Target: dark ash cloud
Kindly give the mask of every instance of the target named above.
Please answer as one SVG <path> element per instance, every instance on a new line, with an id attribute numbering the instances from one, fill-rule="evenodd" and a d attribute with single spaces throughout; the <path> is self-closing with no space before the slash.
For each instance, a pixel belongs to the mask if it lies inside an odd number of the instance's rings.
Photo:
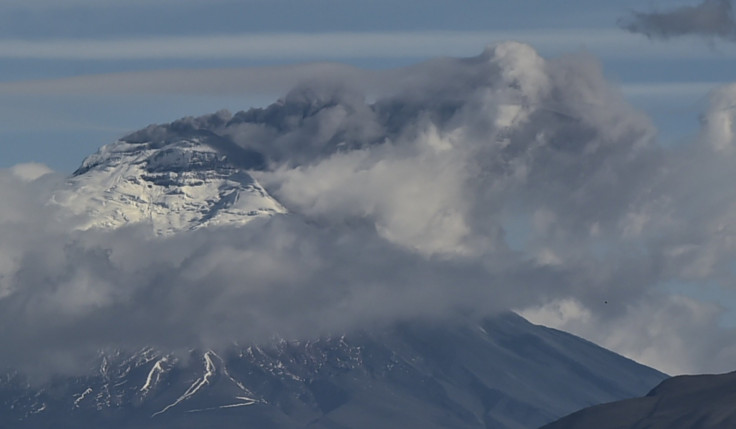
<path id="1" fill-rule="evenodd" d="M 713 39 L 717 38 L 732 41 L 736 40 L 736 23 L 734 19 L 733 6 L 731 0 L 706 0 L 695 6 L 683 6 L 670 11 L 662 12 L 634 12 L 629 16 L 620 20 L 619 25 L 630 32 L 643 34 L 650 38 L 657 39 L 668 39 L 674 37 L 691 35 L 708 37 Z"/>

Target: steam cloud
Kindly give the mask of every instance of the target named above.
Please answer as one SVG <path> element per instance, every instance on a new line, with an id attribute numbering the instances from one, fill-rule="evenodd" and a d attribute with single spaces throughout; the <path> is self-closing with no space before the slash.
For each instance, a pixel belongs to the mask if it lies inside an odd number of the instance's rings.
<path id="1" fill-rule="evenodd" d="M 721 308 L 665 291 L 669 282 L 707 283 L 733 288 L 733 262 L 736 251 L 736 193 L 733 186 L 736 140 L 733 127 L 735 86 L 716 91 L 698 140 L 673 149 L 659 146 L 656 130 L 646 116 L 632 108 L 604 78 L 597 63 L 588 57 L 542 58 L 528 45 L 504 42 L 472 58 L 434 60 L 392 73 L 391 92 L 371 102 L 348 81 L 312 78 L 269 107 L 231 114 L 224 112 L 144 129 L 131 138 L 148 140 L 165 139 L 177 130 L 206 130 L 231 139 L 244 154 L 259 153 L 263 161 L 252 173 L 291 213 L 237 227 L 201 230 L 153 239 L 144 224 L 117 230 L 72 231 L 54 205 L 47 204 L 61 178 L 35 164 L 0 172 L 0 338 L 2 365 L 34 365 L 47 358 L 59 369 L 78 370 L 80 360 L 102 348 L 156 346 L 170 349 L 226 346 L 233 341 L 264 341 L 275 335 L 299 338 L 385 325 L 404 318 L 479 317 L 513 308 L 535 320 L 555 324 L 670 372 L 730 369 L 735 356 L 732 331 L 717 325 Z"/>

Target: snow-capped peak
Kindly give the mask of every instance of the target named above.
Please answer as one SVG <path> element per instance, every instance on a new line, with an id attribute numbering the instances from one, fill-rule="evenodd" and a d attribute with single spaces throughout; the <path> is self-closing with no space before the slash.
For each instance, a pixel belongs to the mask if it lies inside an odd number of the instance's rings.
<path id="1" fill-rule="evenodd" d="M 263 187 L 249 174 L 247 159 L 258 155 L 246 153 L 225 139 L 207 131 L 197 130 L 155 136 L 143 130 L 111 144 L 103 146 L 98 152 L 86 158 L 80 167 L 67 182 L 66 187 L 54 194 L 54 202 L 67 208 L 76 215 L 82 215 L 77 228 L 86 229 L 99 227 L 113 228 L 136 223 L 149 223 L 158 236 L 212 225 L 243 224 L 257 217 L 285 213 L 285 209 L 265 191 Z"/>

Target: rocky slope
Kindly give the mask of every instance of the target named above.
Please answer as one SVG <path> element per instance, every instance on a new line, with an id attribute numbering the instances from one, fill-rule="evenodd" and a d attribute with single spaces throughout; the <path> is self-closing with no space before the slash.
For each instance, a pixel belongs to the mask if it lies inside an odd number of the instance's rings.
<path id="1" fill-rule="evenodd" d="M 236 345 L 225 351 L 191 351 L 188 356 L 177 356 L 148 349 L 132 353 L 120 352 L 102 355 L 94 375 L 70 378 L 56 378 L 42 385 L 28 385 L 20 374 L 7 374 L 0 386 L 1 427 L 28 428 L 94 427 L 119 428 L 199 428 L 203 427 L 334 428 L 533 428 L 585 406 L 642 394 L 666 376 L 567 333 L 534 325 L 511 313 L 475 323 L 401 323 L 379 332 L 362 332 L 310 341 L 275 340 L 267 345 Z"/>
<path id="2" fill-rule="evenodd" d="M 699 375 L 674 377 L 663 382 L 644 397 L 632 399 L 596 406 L 582 410 L 548 425 L 543 429 L 585 429 L 589 428 L 610 429 L 636 429 L 640 428 L 655 429 L 724 429 L 736 427 L 736 373 L 718 375 Z"/>

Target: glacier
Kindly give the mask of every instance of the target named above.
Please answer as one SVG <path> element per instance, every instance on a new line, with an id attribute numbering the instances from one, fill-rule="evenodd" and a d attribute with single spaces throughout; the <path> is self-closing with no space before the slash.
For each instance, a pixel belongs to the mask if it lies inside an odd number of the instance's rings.
<path id="1" fill-rule="evenodd" d="M 199 130 L 184 130 L 181 134 L 171 133 L 161 140 L 147 141 L 135 141 L 135 134 L 103 147 L 96 153 L 86 158 L 64 187 L 54 194 L 52 202 L 67 209 L 77 217 L 76 227 L 80 229 L 99 228 L 116 228 L 127 225 L 143 223 L 150 225 L 155 235 L 169 235 L 181 230 L 191 230 L 209 226 L 245 224 L 255 218 L 285 213 L 284 207 L 271 197 L 257 181 L 241 166 L 231 162 L 229 153 L 222 148 L 224 139 L 210 132 Z"/>

